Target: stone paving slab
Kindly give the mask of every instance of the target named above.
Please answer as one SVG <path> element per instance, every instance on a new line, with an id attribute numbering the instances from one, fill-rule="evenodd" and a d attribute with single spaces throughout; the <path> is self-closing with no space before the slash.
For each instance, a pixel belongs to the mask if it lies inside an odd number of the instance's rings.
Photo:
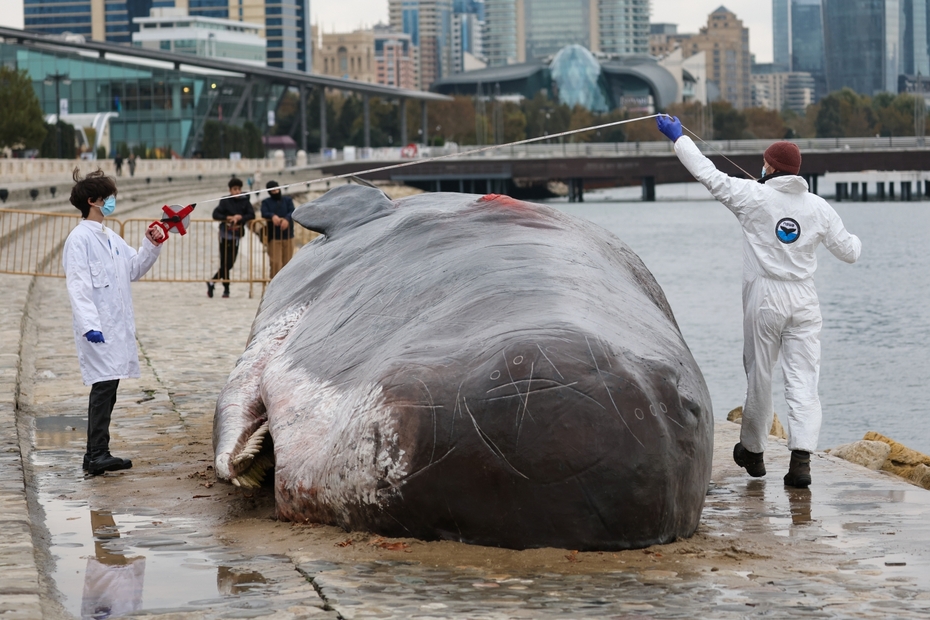
<path id="1" fill-rule="evenodd" d="M 0 539 L 0 618 L 41 618 L 39 575 L 35 560 L 32 533 L 24 483 L 24 476 L 16 417 L 16 397 L 18 390 L 19 351 L 20 337 L 27 296 L 32 279 L 3 277 L 0 298 L 0 381 L 0 426 L 4 429 L 0 437 L 0 531 L 4 532 Z"/>

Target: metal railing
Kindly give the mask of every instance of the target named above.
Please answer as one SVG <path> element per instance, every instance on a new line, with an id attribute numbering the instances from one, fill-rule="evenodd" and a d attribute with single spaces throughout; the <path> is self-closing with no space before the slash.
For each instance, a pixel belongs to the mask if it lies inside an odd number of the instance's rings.
<path id="1" fill-rule="evenodd" d="M 80 216 L 29 211 L 0 209 L 0 273 L 8 274 L 57 277 L 65 277 L 61 261 L 61 252 L 67 237 L 80 220 Z M 163 247 L 159 259 L 140 281 L 149 282 L 204 282 L 212 280 L 219 267 L 219 222 L 205 219 L 191 219 L 185 236 L 173 234 Z M 270 280 L 270 267 L 264 240 L 266 220 L 252 220 L 239 242 L 238 257 L 229 274 L 229 281 L 235 283 L 248 283 L 251 298 L 255 284 L 266 285 Z M 139 248 L 152 218 L 132 218 L 124 220 L 107 220 L 107 226 L 120 234 L 131 247 Z"/>
<path id="2" fill-rule="evenodd" d="M 79 216 L 18 210 L 0 210 L 0 273 L 60 277 L 65 277 L 60 259 L 60 252 L 68 235 L 79 220 Z"/>
<path id="3" fill-rule="evenodd" d="M 675 152 L 673 143 L 664 139 L 660 141 L 599 143 L 595 142 L 561 142 L 537 143 L 502 147 L 480 153 L 461 157 L 487 159 L 508 158 L 596 157 L 638 156 L 645 155 L 665 155 Z M 791 141 L 798 145 L 802 152 L 908 150 L 927 149 L 927 138 L 895 137 L 796 139 Z M 401 147 L 387 147 L 356 150 L 355 160 L 396 161 L 406 159 L 417 159 L 456 154 L 479 148 L 474 145 L 449 145 L 442 147 L 420 147 L 413 158 L 402 156 Z M 706 144 L 696 139 L 697 146 L 706 152 L 722 152 L 728 154 L 751 153 L 761 153 L 776 140 L 772 139 L 737 140 L 709 140 Z M 344 161 L 341 151 L 329 155 L 324 159 L 318 155 L 311 155 L 307 164 L 317 166 L 323 163 L 336 163 Z"/>

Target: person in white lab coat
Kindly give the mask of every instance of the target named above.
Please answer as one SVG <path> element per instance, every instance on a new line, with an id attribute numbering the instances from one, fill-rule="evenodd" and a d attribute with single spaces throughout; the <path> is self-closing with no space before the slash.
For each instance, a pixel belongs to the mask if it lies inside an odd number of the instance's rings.
<path id="1" fill-rule="evenodd" d="M 83 382 L 91 387 L 88 411 L 87 450 L 84 456 L 84 469 L 92 475 L 131 468 L 131 460 L 113 457 L 109 451 L 109 425 L 120 379 L 140 377 L 130 282 L 140 279 L 156 261 L 167 235 L 164 226 L 157 222 L 150 225 L 138 251 L 128 246 L 122 238 L 104 225 L 104 219 L 115 210 L 117 189 L 114 181 L 98 169 L 82 179 L 76 168 L 70 201 L 82 214 L 82 221 L 71 231 L 64 245 L 63 264 L 72 309 L 74 333 Z"/>
<path id="2" fill-rule="evenodd" d="M 821 312 L 813 278 L 817 265 L 816 249 L 822 243 L 838 259 L 853 264 L 861 254 L 860 238 L 847 232 L 838 214 L 826 201 L 808 191 L 807 182 L 800 176 L 801 154 L 795 143 L 776 142 L 764 152 L 762 177 L 758 181 L 734 178 L 718 171 L 687 136 L 683 136 L 680 120 L 663 115 L 657 118 L 658 129 L 675 143 L 675 152 L 691 174 L 709 190 L 714 197 L 735 214 L 743 230 L 743 293 L 744 367 L 747 377 L 747 393 L 743 411 L 740 442 L 734 447 L 734 461 L 755 478 L 766 475 L 763 456 L 774 413 L 771 384 L 773 367 L 781 354 L 788 408 L 788 448 L 792 451 L 788 472 L 784 478 L 785 485 L 806 489 L 811 483 L 810 453 L 816 449 L 822 416 L 819 394 Z"/>

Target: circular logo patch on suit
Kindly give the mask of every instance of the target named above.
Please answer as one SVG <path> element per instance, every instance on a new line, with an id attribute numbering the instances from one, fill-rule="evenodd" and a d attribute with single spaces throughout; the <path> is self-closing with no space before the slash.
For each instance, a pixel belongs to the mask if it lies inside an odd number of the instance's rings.
<path id="1" fill-rule="evenodd" d="M 797 221 L 791 218 L 783 218 L 776 224 L 776 234 L 779 240 L 787 245 L 795 242 L 799 238 L 801 230 L 800 226 Z"/>

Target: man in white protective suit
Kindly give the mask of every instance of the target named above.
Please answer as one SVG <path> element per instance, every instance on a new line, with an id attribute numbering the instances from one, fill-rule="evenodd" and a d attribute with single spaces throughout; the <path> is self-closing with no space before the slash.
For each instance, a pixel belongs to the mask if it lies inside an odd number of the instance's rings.
<path id="1" fill-rule="evenodd" d="M 743 257 L 744 367 L 747 378 L 747 393 L 743 411 L 740 442 L 734 446 L 733 460 L 755 478 L 766 475 L 763 454 L 774 413 L 771 382 L 774 365 L 781 354 L 788 408 L 787 422 L 791 455 L 789 469 L 784 479 L 785 485 L 804 489 L 811 484 L 810 453 L 816 449 L 822 418 L 818 389 L 821 350 L 820 341 L 822 318 L 813 276 L 817 266 L 816 249 L 822 243 L 836 258 L 852 264 L 860 257 L 861 241 L 846 230 L 838 214 L 826 201 L 808 191 L 807 181 L 798 176 L 802 156 L 796 144 L 777 141 L 765 151 L 762 177 L 758 181 L 734 178 L 718 171 L 688 136 L 683 136 L 680 120 L 665 115 L 657 117 L 658 129 L 674 142 L 676 154 L 691 174 L 709 190 L 713 196 L 735 214 L 743 230 Z"/>
<path id="2" fill-rule="evenodd" d="M 82 179 L 76 168 L 73 177 L 75 181 L 70 198 L 71 203 L 80 210 L 83 219 L 69 234 L 63 249 L 63 264 L 72 311 L 75 340 L 83 382 L 91 387 L 88 410 L 87 447 L 82 467 L 91 475 L 131 468 L 131 461 L 112 456 L 109 451 L 109 426 L 120 379 L 140 377 L 130 282 L 138 280 L 149 270 L 159 256 L 162 244 L 167 238 L 167 229 L 159 222 L 152 222 L 138 251 L 128 246 L 122 238 L 104 225 L 104 219 L 115 211 L 117 189 L 114 181 L 98 169 Z"/>

